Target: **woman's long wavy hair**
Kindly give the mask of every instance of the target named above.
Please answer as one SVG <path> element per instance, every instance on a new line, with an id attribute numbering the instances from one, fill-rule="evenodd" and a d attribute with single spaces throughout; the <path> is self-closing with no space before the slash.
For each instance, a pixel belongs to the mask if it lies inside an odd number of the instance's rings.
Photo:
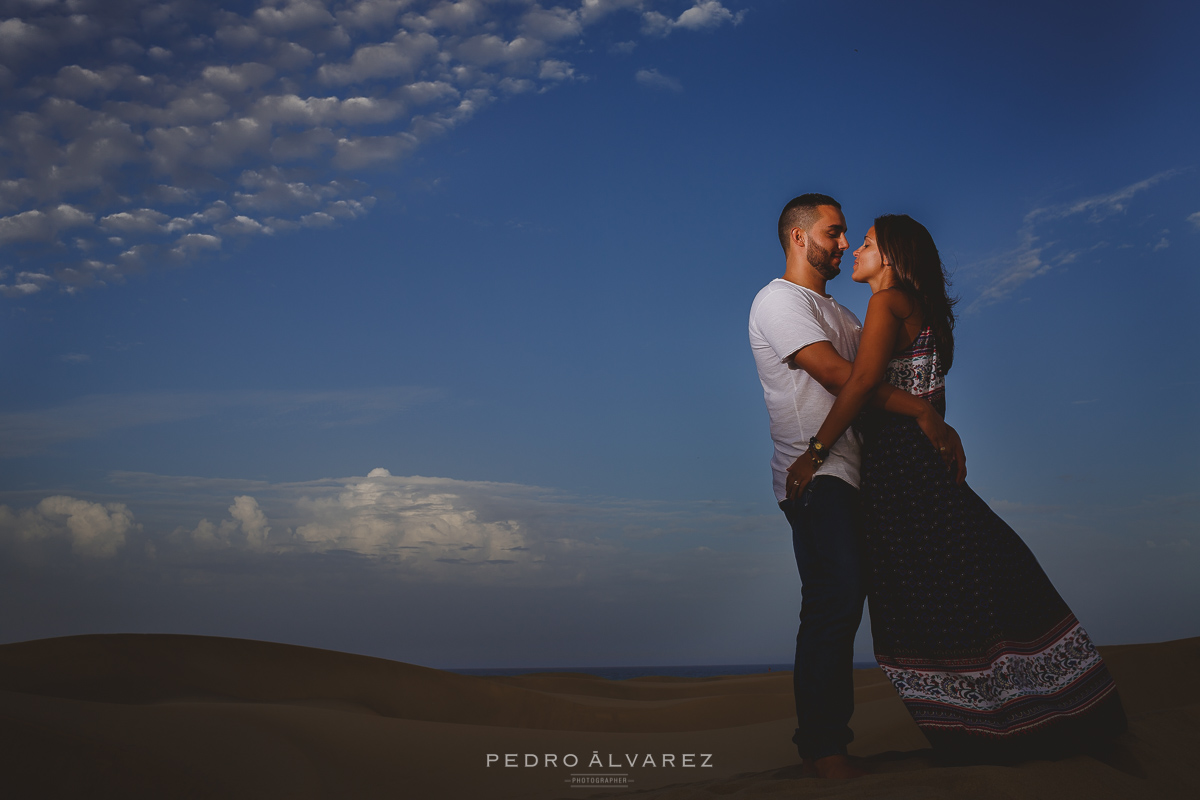
<path id="1" fill-rule="evenodd" d="M 914 301 L 926 325 L 931 326 L 937 341 L 940 368 L 943 374 L 949 371 L 953 362 L 954 348 L 953 330 L 956 322 L 953 309 L 958 299 L 950 297 L 948 290 L 950 282 L 933 239 L 925 227 L 907 215 L 882 215 L 874 220 L 877 244 L 885 262 L 891 265 L 899 287 Z"/>

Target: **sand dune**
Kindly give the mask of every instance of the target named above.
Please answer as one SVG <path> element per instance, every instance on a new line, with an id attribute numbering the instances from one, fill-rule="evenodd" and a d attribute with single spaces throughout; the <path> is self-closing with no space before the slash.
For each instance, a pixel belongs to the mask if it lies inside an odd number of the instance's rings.
<path id="1" fill-rule="evenodd" d="M 1125 700 L 1132 728 L 1106 762 L 1084 757 L 1008 767 L 938 767 L 926 749 L 927 744 L 880 670 L 857 670 L 854 754 L 864 758 L 873 775 L 844 783 L 801 778 L 789 737 L 793 727 L 790 673 L 698 679 L 669 678 L 610 681 L 584 675 L 555 673 L 503 678 L 464 676 L 376 658 L 256 641 L 173 635 L 101 635 L 0 645 L 0 792 L 12 797 L 228 798 L 531 798 L 631 796 L 661 798 L 772 797 L 923 798 L 1200 797 L 1200 768 L 1194 765 L 1200 733 L 1200 638 L 1160 644 L 1101 648 Z M 580 780 L 611 781 L 582 788 Z"/>

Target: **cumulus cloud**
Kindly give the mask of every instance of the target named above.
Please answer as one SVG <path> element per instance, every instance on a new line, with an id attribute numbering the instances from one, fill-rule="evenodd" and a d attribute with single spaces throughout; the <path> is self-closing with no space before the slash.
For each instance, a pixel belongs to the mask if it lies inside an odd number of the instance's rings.
<path id="1" fill-rule="evenodd" d="M 540 63 L 538 74 L 538 78 L 560 81 L 568 80 L 574 77 L 574 67 L 567 62 L 554 59 L 546 59 Z"/>
<path id="2" fill-rule="evenodd" d="M 0 285 L 0 294 L 10 297 L 21 297 L 37 293 L 44 287 L 55 282 L 52 277 L 44 273 L 25 271 L 19 271 L 10 284 Z M 0 280 L 6 277 L 6 270 L 0 270 Z"/>
<path id="3" fill-rule="evenodd" d="M 164 223 L 171 219 L 170 215 L 148 208 L 135 209 L 137 210 L 115 213 L 101 218 L 99 222 L 101 227 L 106 230 L 127 234 L 167 233 Z"/>
<path id="4" fill-rule="evenodd" d="M 237 496 L 228 510 L 230 518 L 213 525 L 207 518 L 201 519 L 195 529 L 188 531 L 177 528 L 172 537 L 175 542 L 187 542 L 201 549 L 239 547 L 251 551 L 265 551 L 271 529 L 266 516 L 259 507 L 257 502 L 252 496 Z"/>
<path id="5" fill-rule="evenodd" d="M 618 650 L 636 649 L 628 663 L 654 663 L 665 642 L 695 641 L 678 663 L 702 663 L 704 658 L 747 659 L 747 627 L 760 626 L 778 644 L 778 631 L 794 613 L 796 569 L 780 557 L 779 512 L 762 514 L 717 503 L 663 503 L 577 496 L 526 485 L 398 475 L 378 466 L 356 476 L 291 483 L 124 473 L 112 477 L 112 486 L 137 516 L 121 547 L 107 559 L 71 554 L 66 533 L 40 540 L 9 539 L 13 519 L 35 510 L 44 496 L 8 500 L 13 509 L 0 508 L 0 574 L 9 601 L 0 607 L 0 625 L 12 641 L 52 636 L 66 624 L 79 633 L 101 630 L 200 630 L 251 639 L 278 639 L 282 629 L 297 643 L 379 654 L 406 661 L 466 666 L 483 651 L 493 663 L 594 664 Z M 716 639 L 734 656 L 712 655 Z M 458 653 L 443 649 L 452 642 L 467 642 Z M 340 639 L 322 639 L 322 629 Z"/>
<path id="6" fill-rule="evenodd" d="M 47 33 L 36 26 L 27 23 L 17 18 L 11 18 L 0 21 L 0 48 L 6 52 L 9 60 L 19 62 L 37 48 L 49 43 Z"/>
<path id="7" fill-rule="evenodd" d="M 300 496 L 295 507 L 309 520 L 295 528 L 294 546 L 315 551 L 345 550 L 368 555 L 387 555 L 403 560 L 445 564 L 501 564 L 534 558 L 529 553 L 530 536 L 519 520 L 492 518 L 483 508 L 487 486 L 447 480 L 393 477 L 387 469 L 376 468 L 361 480 L 347 480 L 336 494 Z"/>
<path id="8" fill-rule="evenodd" d="M 101 504 L 62 495 L 46 497 L 34 507 L 16 511 L 7 506 L 0 506 L 0 536 L 11 543 L 24 544 L 53 540 L 68 541 L 72 553 L 83 557 L 104 558 L 113 556 L 126 544 L 126 535 L 141 528 L 125 505 L 120 503 Z"/>
<path id="9" fill-rule="evenodd" d="M 537 486 L 422 476 L 396 476 L 385 468 L 373 468 L 365 475 L 291 483 L 119 473 L 112 477 L 123 499 L 155 510 L 145 522 L 159 558 L 183 563 L 196 556 L 220 558 L 222 563 L 269 558 L 349 558 L 403 574 L 435 581 L 566 586 L 582 580 L 638 571 L 631 565 L 734 541 L 740 549 L 751 543 L 777 543 L 775 517 L 750 517 L 715 502 L 698 511 L 693 504 L 625 501 L 609 498 L 581 497 Z"/>
<path id="10" fill-rule="evenodd" d="M 0 244 L 9 244 L 28 241 L 51 241 L 62 231 L 89 225 L 92 221 L 92 215 L 76 207 L 66 204 L 61 204 L 46 210 L 31 210 L 0 219 Z"/>
<path id="11" fill-rule="evenodd" d="M 437 478 L 392 476 L 387 469 L 377 468 L 360 477 L 297 484 L 237 486 L 256 493 L 277 509 L 284 525 L 273 525 L 254 495 L 237 495 L 227 510 L 228 518 L 214 522 L 204 517 L 193 528 L 177 527 L 167 539 L 173 544 L 200 550 L 225 550 L 249 553 L 352 553 L 427 572 L 443 572 L 467 566 L 535 565 L 546 560 L 545 548 L 550 537 L 544 527 L 521 521 L 544 517 L 557 503 L 545 490 L 507 484 L 494 484 Z"/>
<path id="12" fill-rule="evenodd" d="M 1200 230 L 1200 212 L 1195 212 L 1187 217 L 1187 221 Z"/>
<path id="13" fill-rule="evenodd" d="M 439 52 L 439 40 L 426 33 L 413 34 L 407 31 L 401 31 L 389 42 L 360 46 L 348 62 L 323 65 L 316 73 L 322 82 L 335 85 L 363 83 L 375 78 L 391 78 L 414 75 L 420 66 Z M 497 37 L 490 37 L 498 41 Z"/>
<path id="14" fill-rule="evenodd" d="M 660 73 L 656 68 L 638 70 L 635 75 L 635 79 L 639 84 L 652 89 L 663 90 L 675 92 L 681 92 L 683 88 L 681 83 L 677 79 Z"/>
<path id="15" fill-rule="evenodd" d="M 676 29 L 697 30 L 717 28 L 727 23 L 737 26 L 742 22 L 747 12 L 743 10 L 734 13 L 716 0 L 698 0 L 693 6 L 685 10 L 678 17 L 673 18 L 658 11 L 652 10 L 643 13 L 643 32 L 651 35 L 666 36 Z"/>
<path id="16" fill-rule="evenodd" d="M 394 163 L 428 140 L 461 125 L 498 98 L 547 89 L 579 78 L 569 57 L 591 26 L 620 11 L 642 20 L 653 35 L 739 23 L 742 17 L 714 0 L 698 1 L 677 16 L 665 16 L 648 0 L 566 0 L 557 4 L 471 0 L 266 0 L 236 6 L 139 0 L 72 0 L 68 3 L 0 0 L 0 83 L 6 84 L 0 108 L 0 241 L 23 272 L 47 276 L 49 281 L 0 281 L 0 295 L 24 298 L 56 285 L 65 290 L 107 284 L 158 264 L 193 260 L 223 249 L 226 238 L 340 224 L 367 211 L 375 199 L 367 185 L 346 175 Z M 64 248 L 88 252 L 73 262 Z"/>

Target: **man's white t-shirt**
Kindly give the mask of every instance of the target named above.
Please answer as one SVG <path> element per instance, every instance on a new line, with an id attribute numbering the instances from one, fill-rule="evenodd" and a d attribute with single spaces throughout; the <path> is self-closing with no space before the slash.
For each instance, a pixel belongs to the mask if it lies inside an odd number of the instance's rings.
<path id="1" fill-rule="evenodd" d="M 752 304 L 749 321 L 749 338 L 764 392 L 775 449 L 772 462 L 776 500 L 785 500 L 786 469 L 808 448 L 808 440 L 816 434 L 836 398 L 807 372 L 791 363 L 788 358 L 803 347 L 822 341 L 829 341 L 842 358 L 852 361 L 856 354 L 862 327 L 861 322 L 853 313 L 832 299 L 779 277 L 759 291 Z M 860 473 L 860 444 L 857 433 L 851 428 L 835 444 L 817 474 L 837 477 L 858 488 Z"/>

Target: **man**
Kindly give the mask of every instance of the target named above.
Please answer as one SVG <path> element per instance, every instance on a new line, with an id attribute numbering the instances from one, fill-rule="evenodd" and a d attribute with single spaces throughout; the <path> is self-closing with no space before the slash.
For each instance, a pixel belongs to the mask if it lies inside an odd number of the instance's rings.
<path id="1" fill-rule="evenodd" d="M 862 327 L 856 316 L 825 293 L 826 283 L 839 273 L 842 254 L 848 249 L 846 222 L 838 202 L 825 194 L 804 194 L 787 203 L 779 219 L 778 232 L 786 257 L 785 273 L 762 289 L 751 304 L 749 335 L 765 397 L 775 449 L 772 461 L 775 495 L 792 528 L 794 553 L 802 582 L 802 602 L 795 657 L 794 688 L 798 725 L 793 740 L 809 774 L 827 778 L 850 778 L 864 773 L 848 759 L 846 746 L 854 737 L 848 724 L 853 712 L 853 641 L 862 616 L 865 588 L 859 560 L 856 522 L 860 459 L 858 435 L 851 429 L 830 449 L 809 445 L 850 374 Z M 916 418 L 924 431 L 950 462 L 965 463 L 958 436 L 926 402 L 886 384 L 879 386 L 871 404 Z M 809 458 L 819 469 L 805 492 L 789 499 L 789 468 Z"/>

